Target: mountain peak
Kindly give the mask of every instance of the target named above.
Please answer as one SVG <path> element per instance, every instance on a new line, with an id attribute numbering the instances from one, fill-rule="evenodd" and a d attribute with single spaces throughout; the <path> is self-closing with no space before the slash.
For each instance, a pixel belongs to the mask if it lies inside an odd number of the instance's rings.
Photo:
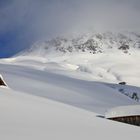
<path id="1" fill-rule="evenodd" d="M 37 42 L 30 47 L 24 54 L 29 55 L 35 55 L 46 56 L 46 54 L 54 52 L 57 53 L 66 53 L 81 52 L 85 52 L 94 54 L 99 53 L 105 53 L 109 51 L 115 50 L 116 51 L 121 51 L 125 53 L 127 53 L 131 52 L 130 50 L 136 49 L 140 49 L 140 34 L 138 33 L 130 32 L 120 33 L 108 32 L 100 33 L 94 32 L 92 33 L 87 33 L 79 35 L 67 36 L 56 37 L 56 38 L 49 40 L 42 40 Z"/>

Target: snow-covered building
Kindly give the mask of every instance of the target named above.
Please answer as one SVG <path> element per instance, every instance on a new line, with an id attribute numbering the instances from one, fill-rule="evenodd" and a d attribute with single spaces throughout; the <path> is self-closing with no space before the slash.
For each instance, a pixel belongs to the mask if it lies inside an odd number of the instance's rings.
<path id="1" fill-rule="evenodd" d="M 4 81 L 2 76 L 0 74 L 0 86 L 6 86 L 6 85 L 5 81 Z"/>
<path id="2" fill-rule="evenodd" d="M 105 117 L 108 119 L 112 120 L 126 123 L 135 125 L 140 126 L 140 105 L 132 105 L 130 106 L 122 106 L 111 109 L 106 112 Z"/>

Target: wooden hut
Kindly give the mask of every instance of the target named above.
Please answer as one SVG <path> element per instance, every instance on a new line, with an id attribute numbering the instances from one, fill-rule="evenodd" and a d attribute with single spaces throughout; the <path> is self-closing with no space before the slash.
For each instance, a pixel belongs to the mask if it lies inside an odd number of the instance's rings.
<path id="1" fill-rule="evenodd" d="M 126 123 L 128 124 L 140 126 L 140 105 L 133 105 L 131 106 L 125 106 L 117 107 L 112 109 L 107 112 L 106 111 L 105 117 L 108 119 L 115 121 Z"/>
<path id="2" fill-rule="evenodd" d="M 0 86 L 6 86 L 6 84 L 3 79 L 1 75 L 0 76 Z"/>

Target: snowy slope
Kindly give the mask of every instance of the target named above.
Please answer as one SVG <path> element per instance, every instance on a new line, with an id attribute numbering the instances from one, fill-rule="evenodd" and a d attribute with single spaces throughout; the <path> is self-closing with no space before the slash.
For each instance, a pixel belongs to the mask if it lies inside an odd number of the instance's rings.
<path id="1" fill-rule="evenodd" d="M 5 140 L 39 140 L 37 139 L 46 140 L 46 139 L 53 140 L 82 140 L 89 139 L 87 140 L 98 139 L 102 140 L 106 139 L 110 140 L 114 139 L 115 140 L 122 139 L 133 140 L 131 139 L 139 140 L 140 135 L 140 131 L 139 127 L 133 126 L 112 121 L 97 117 L 97 114 L 83 110 L 82 110 L 56 102 L 34 96 L 31 96 L 24 93 L 16 92 L 10 89 L 0 89 L 0 113 L 1 111 L 0 120 L 0 139 Z"/>
<path id="2" fill-rule="evenodd" d="M 104 82 L 117 84 L 120 82 L 124 81 L 129 85 L 137 86 L 140 87 L 140 70 L 139 72 L 140 66 L 138 64 L 140 60 L 140 51 L 133 51 L 131 55 L 122 53 L 123 52 L 117 52 L 113 51 L 115 52 L 111 52 L 99 54 L 89 54 L 85 53 L 59 54 L 48 54 L 47 57 L 27 56 L 19 56 L 19 57 L 8 60 L 3 60 L 3 63 L 9 63 L 27 66 L 30 67 L 34 67 L 35 69 L 51 71 L 64 75 L 71 77 L 87 80 Z"/>
<path id="3" fill-rule="evenodd" d="M 134 94 L 137 94 L 138 98 L 140 97 L 140 88 L 135 86 L 125 85 L 115 84 L 111 84 L 105 83 L 105 84 L 114 89 L 127 96 L 131 98 L 132 98 Z M 140 102 L 140 99 L 138 99 L 139 100 Z"/>
<path id="4" fill-rule="evenodd" d="M 85 35 L 80 38 L 73 39 L 68 41 L 64 39 L 57 38 L 57 40 L 47 42 L 43 42 L 43 46 L 38 43 L 30 49 L 12 58 L 0 60 L 0 72 L 8 86 L 8 88 L 4 88 L 0 87 L 0 139 L 9 140 L 26 140 L 24 139 L 31 140 L 45 139 L 54 140 L 67 140 L 75 139 L 73 140 L 97 139 L 101 140 L 104 139 L 113 140 L 124 139 L 131 140 L 133 139 L 138 140 L 140 136 L 140 129 L 137 127 L 108 120 L 104 118 L 106 112 L 112 108 L 115 108 L 119 106 L 134 105 L 139 105 L 139 103 L 125 95 L 121 93 L 119 89 L 122 88 L 131 95 L 133 92 L 137 92 L 140 98 L 140 74 L 139 70 L 140 66 L 138 64 L 140 60 L 139 39 L 139 34 L 131 34 L 131 38 L 127 36 L 107 34 L 100 35 L 95 34 Z M 119 41 L 123 38 L 126 46 L 129 42 L 129 49 L 119 49 L 120 46 L 125 44 Z M 124 81 L 128 84 L 134 85 L 138 87 L 127 85 L 118 85 L 119 81 Z M 69 46 L 72 42 L 73 47 L 72 52 Z M 104 43 L 103 48 L 99 46 L 101 42 Z M 108 45 L 114 44 L 112 47 Z M 134 42 L 137 42 L 134 47 Z"/>
<path id="5" fill-rule="evenodd" d="M 0 113 L 1 111 L 0 120 L 0 139 L 11 140 L 27 139 L 28 140 L 37 140 L 41 138 L 43 140 L 47 139 L 54 140 L 74 139 L 75 140 L 79 139 L 83 140 L 88 139 L 110 139 L 125 139 L 129 140 L 133 139 L 138 140 L 140 136 L 140 131 L 138 127 L 107 120 L 99 117 L 107 110 L 113 107 L 123 105 L 131 105 L 136 103 L 113 89 L 100 83 L 87 81 L 82 80 L 61 75 L 48 71 L 37 70 L 36 68 L 30 68 L 26 66 L 21 66 L 13 64 L 10 61 L 10 64 L 0 64 L 0 70 L 2 74 L 10 89 L 0 88 Z M 85 110 L 91 110 L 89 112 Z M 59 103 L 61 102 L 65 104 Z M 75 106 L 79 108 L 75 108 Z"/>
<path id="6" fill-rule="evenodd" d="M 118 83 L 124 80 L 128 84 L 138 86 L 140 87 L 140 65 L 137 64 L 140 62 L 140 34 L 131 32 L 117 33 L 108 32 L 102 33 L 91 32 L 86 34 L 79 35 L 75 35 L 60 37 L 47 41 L 39 41 L 33 45 L 30 49 L 25 50 L 25 51 L 20 53 L 20 56 L 27 56 L 24 58 L 18 58 L 19 63 L 30 63 L 26 61 L 33 59 L 30 57 L 36 57 L 37 62 L 41 60 L 44 63 L 39 66 L 43 69 L 47 69 L 51 62 L 51 68 L 54 63 L 58 65 L 55 69 L 61 69 L 66 69 L 70 71 L 76 71 L 78 75 L 81 71 L 84 78 L 103 82 Z"/>
<path id="7" fill-rule="evenodd" d="M 121 94 L 121 93 L 114 89 L 101 83 L 73 78 L 69 77 L 65 75 L 55 73 L 54 74 L 52 70 L 50 71 L 44 70 L 46 71 L 38 70 L 33 68 L 29 68 L 25 66 L 14 65 L 8 64 L 0 64 L 0 71 L 1 73 L 4 77 L 9 87 L 17 91 L 28 93 L 39 96 L 62 102 L 70 105 L 82 108 L 99 113 L 104 114 L 104 112 L 108 109 L 116 106 L 123 105 L 136 104 L 136 102 L 129 98 Z"/>

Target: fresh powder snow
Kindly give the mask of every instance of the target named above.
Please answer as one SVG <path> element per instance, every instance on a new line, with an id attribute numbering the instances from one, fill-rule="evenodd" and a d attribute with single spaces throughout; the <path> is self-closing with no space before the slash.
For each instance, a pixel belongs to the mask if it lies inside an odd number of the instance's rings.
<path id="1" fill-rule="evenodd" d="M 140 66 L 138 65 L 140 60 L 139 35 L 134 33 L 120 34 L 107 33 L 101 34 L 96 33 L 73 37 L 68 39 L 64 38 L 59 38 L 49 41 L 39 41 L 29 49 L 11 58 L 4 59 L 0 59 L 0 74 L 2 75 L 8 86 L 7 88 L 0 87 L 0 139 L 5 140 L 39 140 L 37 139 L 46 140 L 46 139 L 53 140 L 91 140 L 95 139 L 104 140 L 116 140 L 120 139 L 125 140 L 139 140 L 140 136 L 140 129 L 139 127 L 113 121 L 106 119 L 106 118 L 115 116 L 126 115 L 135 115 L 139 113 L 139 101 L 132 99 L 132 94 L 135 93 L 140 97 Z M 126 82 L 126 85 L 119 85 L 118 82 Z"/>

